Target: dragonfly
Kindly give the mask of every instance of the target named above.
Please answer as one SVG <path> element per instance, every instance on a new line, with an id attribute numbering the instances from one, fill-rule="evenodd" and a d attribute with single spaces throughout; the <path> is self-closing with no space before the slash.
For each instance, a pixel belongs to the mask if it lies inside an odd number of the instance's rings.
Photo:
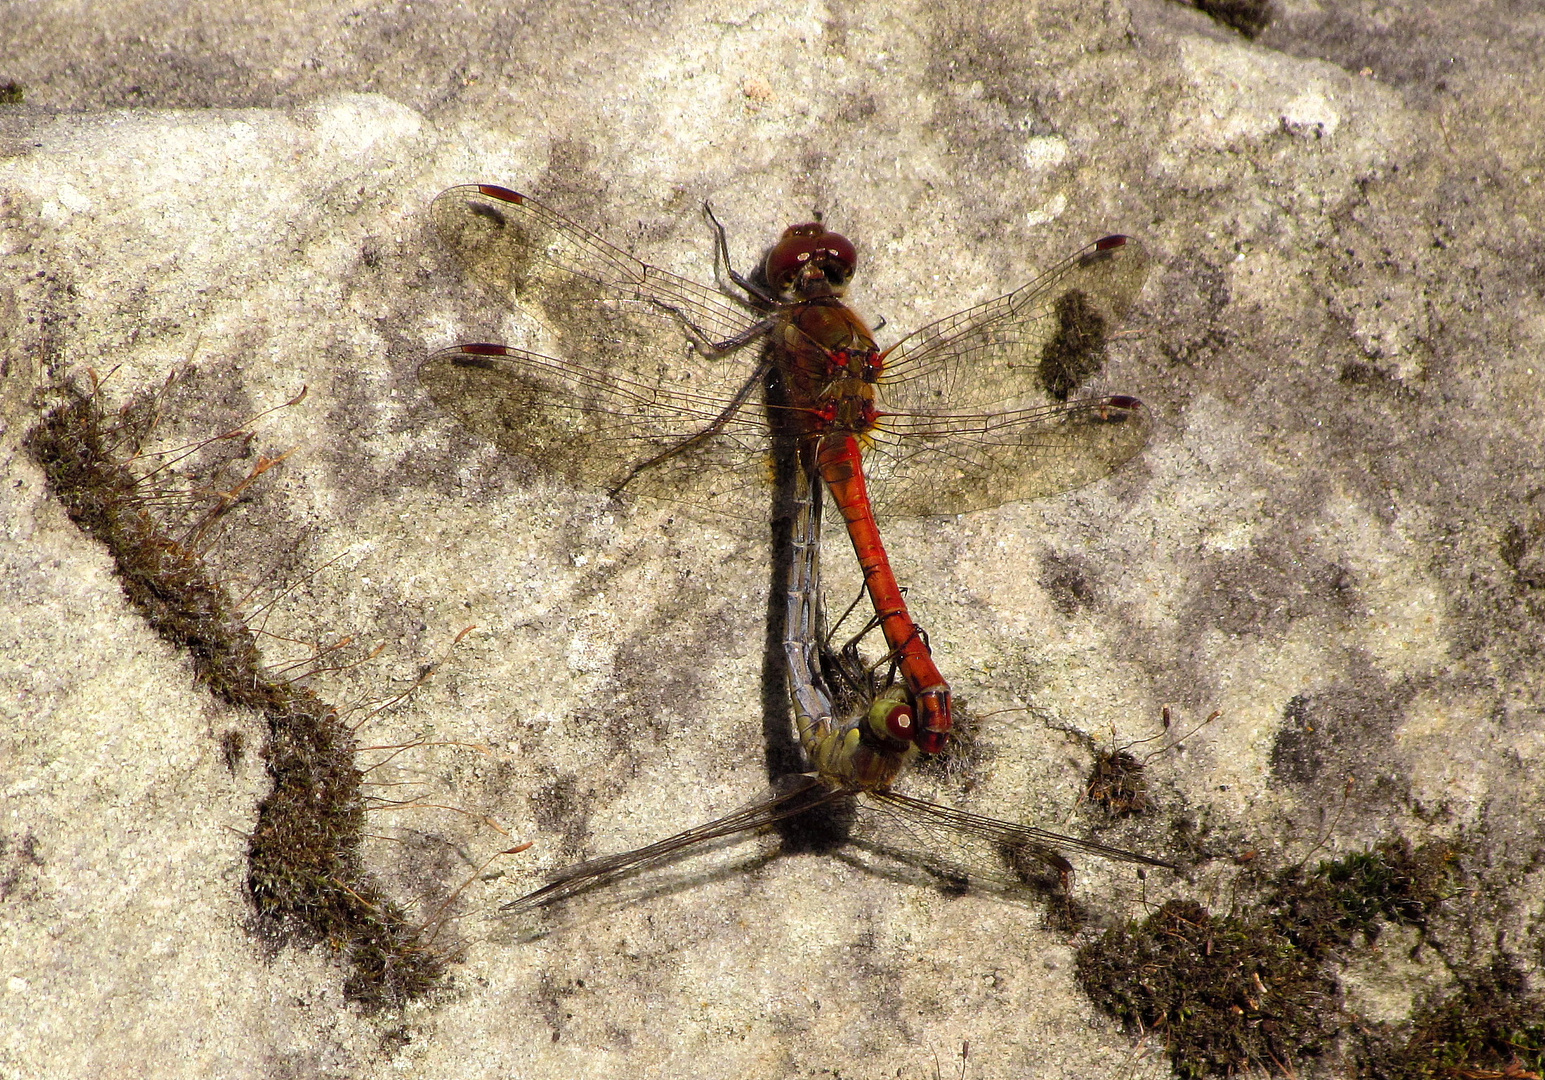
<path id="1" fill-rule="evenodd" d="M 739 294 L 703 285 L 644 262 L 527 196 L 494 184 L 452 187 L 435 198 L 431 214 L 440 236 L 473 274 L 524 309 L 534 310 L 565 345 L 569 360 L 492 342 L 463 344 L 433 354 L 421 368 L 421 382 L 436 401 L 519 458 L 573 482 L 766 520 L 746 503 L 765 487 L 769 439 L 796 439 L 804 469 L 820 474 L 847 529 L 880 627 L 904 682 L 912 711 L 894 714 L 895 735 L 929 754 L 944 749 L 952 724 L 949 686 L 934 664 L 926 635 L 912 619 L 879 535 L 875 514 L 951 515 L 1068 490 L 1107 475 L 1145 444 L 1151 420 L 1140 400 L 1122 395 L 1067 399 L 1104 364 L 1108 341 L 1142 287 L 1150 260 L 1139 241 L 1121 235 L 1102 238 L 1015 291 L 929 324 L 880 351 L 867 324 L 841 298 L 858 264 L 855 245 L 817 221 L 788 227 L 749 279 L 732 269 L 724 228 L 715 219 L 716 255 Z M 660 319 L 687 333 L 691 347 L 658 333 Z"/>
<path id="2" fill-rule="evenodd" d="M 824 628 L 819 572 L 821 492 L 810 471 L 798 470 L 792 478 L 794 511 L 783 646 L 795 727 L 811 769 L 780 791 L 713 821 L 688 829 L 651 845 L 580 863 L 554 873 L 545 885 L 503 906 L 505 913 L 520 914 L 549 906 L 622 877 L 678 859 L 715 841 L 755 831 L 847 801 L 879 822 L 880 846 L 902 834 L 954 850 L 985 843 L 1013 868 L 1035 861 L 1056 870 L 1066 886 L 1074 870 L 1064 852 L 1091 854 L 1121 862 L 1176 870 L 1175 864 L 1147 855 L 960 810 L 893 791 L 890 785 L 919 751 L 915 741 L 896 735 L 898 714 L 913 710 L 905 684 L 893 683 L 873 693 L 863 666 L 853 662 L 856 650 L 833 651 Z M 832 682 L 846 683 L 846 693 L 838 693 Z"/>

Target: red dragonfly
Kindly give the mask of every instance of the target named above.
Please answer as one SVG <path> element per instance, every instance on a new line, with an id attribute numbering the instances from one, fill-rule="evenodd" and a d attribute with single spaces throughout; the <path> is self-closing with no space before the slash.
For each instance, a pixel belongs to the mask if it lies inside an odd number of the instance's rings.
<path id="1" fill-rule="evenodd" d="M 715 505 L 752 518 L 745 497 L 766 487 L 768 436 L 796 439 L 802 465 L 823 477 L 847 526 L 882 631 L 914 708 L 897 714 L 895 735 L 930 753 L 943 749 L 951 727 L 949 687 L 934 665 L 925 636 L 910 617 L 875 525 L 875 509 L 909 515 L 949 515 L 1067 490 L 1104 476 L 1143 447 L 1150 423 L 1141 401 L 1122 395 L 1067 401 L 1068 394 L 1103 366 L 1108 337 L 1140 291 L 1149 263 L 1141 244 L 1125 236 L 1104 237 L 1017 290 L 923 327 L 881 352 L 865 322 L 840 299 L 858 261 L 853 243 L 817 222 L 790 226 L 770 251 L 754 280 L 734 273 L 719 223 L 716 252 L 742 297 L 649 266 L 525 195 L 494 185 L 463 185 L 438 195 L 431 211 L 440 235 L 474 273 L 523 307 L 536 309 L 575 360 L 562 360 L 503 345 L 466 343 L 428 359 L 420 376 L 432 396 L 509 452 L 577 482 L 680 502 Z M 665 339 L 638 319 L 672 321 L 690 336 L 695 351 Z M 755 363 L 730 358 L 755 342 L 764 346 Z"/>

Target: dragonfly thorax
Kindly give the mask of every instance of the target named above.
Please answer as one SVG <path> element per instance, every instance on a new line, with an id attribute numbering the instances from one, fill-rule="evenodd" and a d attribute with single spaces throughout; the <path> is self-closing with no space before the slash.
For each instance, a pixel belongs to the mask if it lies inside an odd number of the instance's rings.
<path id="1" fill-rule="evenodd" d="M 897 686 L 881 694 L 867 711 L 840 723 L 826 716 L 819 723 L 801 723 L 801 735 L 816 773 L 828 784 L 865 790 L 886 789 L 917 750 L 904 734 L 912 727 L 912 717 L 903 687 Z"/>
<path id="2" fill-rule="evenodd" d="M 854 385 L 855 380 L 841 380 L 829 387 L 809 411 L 813 419 L 812 430 L 822 434 L 834 431 L 852 432 L 862 434 L 874 429 L 879 417 L 871 387 L 861 382 Z"/>
<path id="3" fill-rule="evenodd" d="M 812 414 L 815 427 L 822 432 L 836 430 L 863 433 L 875 427 L 878 417 L 875 401 L 875 386 L 882 364 L 881 355 L 862 319 L 834 297 L 796 303 L 784 311 L 781 332 L 774 337 L 779 365 L 785 376 L 791 404 Z"/>
<path id="4" fill-rule="evenodd" d="M 836 349 L 827 354 L 827 359 L 830 373 L 833 378 L 846 378 L 859 379 L 870 384 L 877 382 L 882 366 L 879 351 L 870 344 L 866 348 L 852 349 Z"/>

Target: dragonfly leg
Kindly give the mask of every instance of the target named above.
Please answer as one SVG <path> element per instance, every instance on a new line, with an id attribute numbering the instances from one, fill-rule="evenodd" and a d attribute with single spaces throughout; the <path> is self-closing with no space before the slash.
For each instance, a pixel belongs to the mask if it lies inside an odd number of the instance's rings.
<path id="1" fill-rule="evenodd" d="M 646 470 L 709 440 L 731 420 L 763 381 L 771 363 L 771 358 L 765 358 L 755 368 L 731 401 L 723 407 L 719 415 L 697 432 L 680 440 L 665 450 L 631 467 L 623 478 L 608 491 L 609 497 L 616 498 L 631 481 Z"/>
<path id="2" fill-rule="evenodd" d="M 758 283 L 739 274 L 733 267 L 727 245 L 726 230 L 714 213 L 710 204 L 706 200 L 703 205 L 705 214 L 711 222 L 716 234 L 716 257 L 733 283 L 764 304 L 773 305 L 781 304 L 779 298 L 771 294 Z"/>

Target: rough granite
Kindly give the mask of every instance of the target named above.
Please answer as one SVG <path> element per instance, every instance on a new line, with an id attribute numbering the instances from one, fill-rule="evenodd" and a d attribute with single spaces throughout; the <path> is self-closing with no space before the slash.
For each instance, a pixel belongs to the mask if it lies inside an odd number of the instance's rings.
<path id="1" fill-rule="evenodd" d="M 897 332 L 1002 292 L 1100 234 L 1140 235 L 1157 264 L 1101 385 L 1145 400 L 1158 421 L 1148 450 L 1111 479 L 1055 499 L 885 529 L 917 617 L 979 730 L 961 771 L 907 780 L 907 792 L 1165 855 L 1186 818 L 1217 853 L 1180 877 L 1080 861 L 1075 891 L 1099 925 L 1180 895 L 1227 907 L 1247 852 L 1276 866 L 1361 849 L 1387 837 L 1463 839 L 1490 904 L 1457 954 L 1505 944 L 1538 980 L 1544 956 L 1542 632 L 1545 628 L 1545 20 L 1534 3 L 1431 5 L 1292 0 L 1253 42 L 1186 6 L 1158 1 L 760 6 L 730 4 L 172 4 L 47 3 L 0 6 L 0 78 L 21 84 L 22 102 L 0 105 L 1 576 L 0 582 L 0 1077 L 933 1077 L 969 1042 L 972 1078 L 1167 1076 L 1156 1041 L 1135 1042 L 1080 993 L 1072 977 L 1073 936 L 1042 905 L 950 890 L 849 857 L 777 854 L 771 838 L 722 849 L 527 932 L 495 915 L 550 867 L 653 840 L 748 801 L 764 787 L 761 679 L 768 568 L 767 531 L 612 504 L 509 461 L 435 409 L 414 378 L 427 352 L 459 340 L 516 340 L 531 327 L 460 275 L 426 226 L 428 200 L 447 185 L 480 179 L 524 190 L 674 270 L 711 281 L 711 236 L 697 210 L 710 199 L 744 265 L 786 224 L 819 212 L 861 250 L 853 304 Z M 349 634 L 375 658 L 312 682 L 339 704 L 384 701 L 444 660 L 416 694 L 361 727 L 363 746 L 427 742 L 366 777 L 419 806 L 372 812 L 366 862 L 388 893 L 428 920 L 464 882 L 442 937 L 461 951 L 445 989 L 384 1014 L 350 1006 L 328 950 L 268 949 L 250 933 L 244 839 L 267 787 L 260 758 L 221 753 L 228 731 L 261 745 L 261 719 L 215 703 L 124 600 L 105 553 L 67 520 L 23 448 L 35 388 L 52 375 L 96 369 L 113 406 L 191 363 L 196 375 L 168 396 L 166 445 L 204 438 L 309 391 L 259 424 L 259 445 L 291 455 L 234 515 L 210 562 L 238 593 L 253 591 L 276 669 Z M 1221 716 L 1151 764 L 1157 812 L 1111 826 L 1079 802 L 1089 753 L 1061 727 L 1122 743 L 1155 735 L 1167 705 L 1179 730 Z M 1440 973 L 1395 934 L 1345 977 L 1351 1008 L 1397 1020 Z"/>

